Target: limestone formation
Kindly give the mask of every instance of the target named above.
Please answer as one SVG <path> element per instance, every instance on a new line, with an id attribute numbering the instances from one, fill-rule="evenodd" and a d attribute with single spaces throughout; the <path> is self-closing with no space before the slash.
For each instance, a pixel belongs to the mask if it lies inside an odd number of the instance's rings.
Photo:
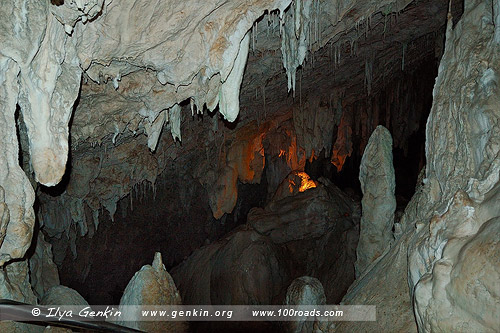
<path id="1" fill-rule="evenodd" d="M 498 243 L 499 147 L 498 114 L 496 110 L 499 103 L 497 90 L 498 52 L 494 49 L 497 27 L 494 23 L 493 7 L 481 1 L 468 1 L 461 19 L 454 28 L 449 14 L 445 48 L 434 90 L 434 100 L 427 127 L 426 154 L 427 162 L 426 177 L 406 209 L 401 221 L 405 233 L 391 249 L 349 292 L 343 300 L 356 303 L 368 298 L 373 299 L 373 290 L 380 290 L 379 299 L 391 300 L 383 305 L 392 308 L 384 318 L 378 318 L 380 322 L 400 319 L 402 324 L 408 319 L 408 301 L 412 300 L 419 332 L 449 331 L 462 332 L 493 332 L 498 329 L 499 315 L 498 280 Z M 394 295 L 406 294 L 408 284 L 410 296 L 399 299 L 373 285 L 377 282 L 387 284 L 389 280 Z M 372 323 L 355 327 L 345 323 L 340 331 L 366 331 Z M 408 281 L 401 280 L 401 270 L 408 270 Z M 399 276 L 398 283 L 394 284 L 393 276 Z M 405 325 L 397 325 L 406 332 Z"/>
<path id="2" fill-rule="evenodd" d="M 339 189 L 334 186 L 328 188 L 324 185 L 320 185 L 316 188 L 310 189 L 291 197 L 278 198 L 263 209 L 255 208 L 250 211 L 248 218 L 248 224 L 257 231 L 262 234 L 270 236 L 274 243 L 280 244 L 298 240 L 321 237 L 326 234 L 330 230 L 337 227 L 341 228 L 348 228 L 353 225 L 352 217 L 353 207 L 352 203 Z"/>
<path id="3" fill-rule="evenodd" d="M 161 254 L 156 252 L 152 265 L 144 265 L 132 278 L 126 288 L 120 302 L 120 306 L 137 305 L 178 305 L 182 304 L 180 295 L 172 278 L 165 268 L 162 261 Z M 149 332 L 161 332 L 170 331 L 181 332 L 185 330 L 186 326 L 184 322 L 154 321 L 127 321 L 116 323 L 118 324 Z M 124 314 L 128 316 L 133 315 L 133 310 L 128 311 L 125 307 Z M 134 318 L 139 319 L 140 315 Z"/>
<path id="4" fill-rule="evenodd" d="M 7 205 L 5 202 L 5 193 L 4 189 L 0 186 L 0 244 L 2 244 L 6 234 L 7 226 L 9 222 L 10 218 L 10 213 Z"/>
<path id="5" fill-rule="evenodd" d="M 294 279 L 287 290 L 285 302 L 284 305 L 326 305 L 326 299 L 321 282 L 315 278 L 307 276 L 305 276 Z M 328 328 L 328 322 L 323 322 L 319 320 L 297 320 L 283 323 L 287 332 L 326 332 Z"/>
<path id="6" fill-rule="evenodd" d="M 392 139 L 388 130 L 380 125 L 375 130 L 372 134 L 365 149 L 361 163 L 359 177 L 363 194 L 362 205 L 362 214 L 360 226 L 360 237 L 357 249 L 356 276 L 359 277 L 373 261 L 380 257 L 389 246 L 392 239 L 392 229 L 394 221 L 394 213 L 396 208 L 395 189 L 395 179 L 392 155 Z"/>
<path id="7" fill-rule="evenodd" d="M 9 263 L 9 265 L 5 265 L 5 269 L 0 270 L 0 299 L 6 299 L 31 304 L 37 304 L 37 299 L 32 289 L 30 282 L 29 269 L 29 265 L 27 260 Z M 0 321 L 0 331 L 5 332 L 33 332 L 42 331 L 43 327 L 36 326 L 24 323 L 3 320 L 5 321 Z"/>
<path id="8" fill-rule="evenodd" d="M 410 286 L 414 288 L 415 312 L 420 332 L 453 330 L 458 332 L 475 331 L 492 332 L 497 330 L 500 317 L 498 310 L 500 299 L 498 293 L 500 276 L 498 268 L 498 217 L 500 213 L 498 202 L 500 161 L 498 121 L 500 116 L 497 111 L 500 104 L 498 92 L 499 54 L 494 48 L 499 44 L 495 38 L 498 27 L 494 20 L 493 7 L 481 1 L 468 1 L 465 6 L 463 15 L 459 23 L 453 28 L 450 16 L 448 23 L 445 49 L 434 91 L 434 103 L 428 120 L 426 149 L 428 165 L 426 173 L 429 201 L 430 219 L 425 227 L 418 222 L 414 246 L 410 247 L 409 278 Z"/>
<path id="9" fill-rule="evenodd" d="M 360 304 L 377 306 L 377 320 L 374 322 L 336 322 L 334 332 L 356 333 L 369 332 L 384 332 L 389 326 L 391 332 L 417 332 L 417 328 L 414 315 L 412 309 L 412 302 L 409 296 L 409 291 L 407 275 L 405 270 L 408 266 L 407 256 L 408 242 L 408 234 L 393 245 L 389 251 L 372 267 L 361 277 L 356 279 L 342 299 L 342 304 L 347 305 L 355 305 Z"/>
<path id="10" fill-rule="evenodd" d="M 4 232 L 0 238 L 0 265 L 14 258 L 21 258 L 30 245 L 35 221 L 33 212 L 34 192 L 26 176 L 19 165 L 18 156 L 18 143 L 16 135 L 15 113 L 19 90 L 17 77 L 20 71 L 19 65 L 11 59 L 0 55 L 0 125 L 3 133 L 0 148 L 5 153 L 1 161 L 2 169 L 0 176 L 0 185 L 3 189 L 1 201 L 3 209 L 2 218 L 2 228 Z"/>

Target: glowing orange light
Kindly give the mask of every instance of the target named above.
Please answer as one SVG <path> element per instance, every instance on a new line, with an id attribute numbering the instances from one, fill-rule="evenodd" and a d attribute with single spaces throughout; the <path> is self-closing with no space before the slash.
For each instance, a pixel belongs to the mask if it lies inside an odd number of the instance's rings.
<path id="1" fill-rule="evenodd" d="M 308 174 L 304 172 L 299 172 L 298 175 L 301 179 L 301 185 L 299 189 L 299 192 L 303 192 L 311 188 L 315 188 L 316 187 L 316 183 L 312 180 L 310 178 Z"/>
<path id="2" fill-rule="evenodd" d="M 308 174 L 304 172 L 294 172 L 293 176 L 288 179 L 289 184 L 288 185 L 289 190 L 292 194 L 298 190 L 299 192 L 303 192 L 311 188 L 315 188 L 317 186 L 315 182 L 311 180 Z M 300 185 L 298 182 L 300 179 Z"/>
<path id="3" fill-rule="evenodd" d="M 280 149 L 279 157 L 280 157 L 284 156 L 286 152 L 285 151 L 285 150 Z"/>

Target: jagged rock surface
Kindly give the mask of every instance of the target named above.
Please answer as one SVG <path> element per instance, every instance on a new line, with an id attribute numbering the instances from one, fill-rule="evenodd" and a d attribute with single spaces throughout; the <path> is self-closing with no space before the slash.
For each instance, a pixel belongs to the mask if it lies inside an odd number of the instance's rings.
<path id="1" fill-rule="evenodd" d="M 392 154 L 392 137 L 388 130 L 384 127 L 379 125 L 372 134 L 365 149 L 361 162 L 359 178 L 363 194 L 362 205 L 362 214 L 360 226 L 360 237 L 357 249 L 356 276 L 359 277 L 373 261 L 382 255 L 392 240 L 392 231 L 394 220 L 394 213 L 396 209 L 395 186 L 395 177 Z"/>

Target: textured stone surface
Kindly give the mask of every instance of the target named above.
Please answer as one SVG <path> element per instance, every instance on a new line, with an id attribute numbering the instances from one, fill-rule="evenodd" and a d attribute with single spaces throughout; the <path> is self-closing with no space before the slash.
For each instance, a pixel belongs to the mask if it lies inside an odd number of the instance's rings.
<path id="1" fill-rule="evenodd" d="M 4 266 L 6 267 L 0 271 L 0 299 L 7 299 L 32 304 L 37 304 L 37 300 L 35 295 L 32 290 L 30 283 L 29 268 L 28 261 L 24 260 L 25 261 L 16 261 Z M 0 331 L 5 332 L 43 332 L 43 326 L 38 326 L 10 321 L 0 321 Z"/>
<path id="2" fill-rule="evenodd" d="M 374 322 L 336 322 L 335 327 L 331 332 L 383 332 L 389 329 L 392 332 L 417 332 L 415 318 L 412 309 L 412 303 L 409 294 L 408 281 L 406 271 L 408 266 L 407 261 L 408 235 L 403 237 L 373 265 L 369 266 L 367 271 L 362 277 L 357 279 L 350 287 L 342 301 L 343 305 L 373 305 L 377 306 L 377 320 Z"/>
<path id="3" fill-rule="evenodd" d="M 381 256 L 392 240 L 392 229 L 394 221 L 394 213 L 396 208 L 395 187 L 395 179 L 392 154 L 392 139 L 388 130 L 384 127 L 379 125 L 372 134 L 365 149 L 361 162 L 359 177 L 363 194 L 362 205 L 362 214 L 360 226 L 360 237 L 357 249 L 356 276 L 359 277 L 374 260 Z"/>
<path id="4" fill-rule="evenodd" d="M 40 232 L 37 239 L 35 251 L 29 260 L 31 285 L 39 300 L 41 300 L 46 292 L 52 287 L 60 284 L 57 266 L 53 263 L 52 247 L 49 243 L 45 241 L 43 234 Z"/>
<path id="5" fill-rule="evenodd" d="M 2 213 L 0 245 L 0 266 L 11 259 L 22 257 L 30 244 L 32 236 L 32 230 L 35 222 L 33 209 L 34 197 L 34 192 L 28 179 L 19 165 L 18 155 L 19 149 L 16 133 L 15 114 L 19 90 L 17 80 L 20 69 L 17 63 L 6 57 L 0 55 L 0 126 L 2 130 L 2 137 L 0 143 L 0 148 L 4 154 L 1 163 L 0 185 L 2 189 L 1 193 Z"/>
<path id="6" fill-rule="evenodd" d="M 35 305 L 37 302 L 36 297 L 31 289 L 29 278 L 29 269 L 27 261 L 17 261 L 5 266 L 5 270 L 0 273 L 0 297 L 3 298 Z"/>
<path id="7" fill-rule="evenodd" d="M 318 238 L 337 226 L 345 225 L 350 226 L 352 222 L 351 216 L 352 212 L 352 202 L 337 188 L 333 186 L 329 188 L 323 185 L 302 192 L 298 192 L 295 196 L 290 196 L 282 198 L 278 198 L 263 209 L 255 208 L 250 211 L 248 218 L 248 224 L 258 232 L 262 234 L 270 236 L 273 241 L 278 244 L 305 239 Z"/>
<path id="8" fill-rule="evenodd" d="M 498 28 L 493 21 L 493 7 L 481 1 L 470 1 L 465 4 L 464 13 L 460 22 L 453 29 L 450 21 L 447 28 L 445 49 L 434 91 L 434 103 L 428 120 L 426 149 L 428 165 L 426 172 L 430 213 L 428 223 L 422 224 L 417 222 L 417 233 L 409 257 L 410 286 L 414 288 L 415 310 L 419 331 L 423 332 L 436 331 L 496 331 L 500 321 L 499 274 L 497 256 L 499 246 L 498 241 L 499 192 L 500 150 L 498 75 L 500 70 L 499 63 L 498 43 L 495 39 L 495 32 Z"/>
<path id="9" fill-rule="evenodd" d="M 120 306 L 135 305 L 178 305 L 182 304 L 180 295 L 172 278 L 165 268 L 162 261 L 161 254 L 157 252 L 153 261 L 152 265 L 144 265 L 133 277 L 128 284 L 120 301 Z M 146 322 L 135 321 L 133 322 L 117 322 L 117 324 L 149 332 L 161 332 L 170 331 L 181 332 L 188 328 L 184 322 L 167 322 L 169 321 L 159 322 L 152 321 Z M 140 319 L 140 315 L 136 318 Z"/>
<path id="10" fill-rule="evenodd" d="M 399 13 L 411 1 L 325 1 L 297 2 L 284 14 L 291 1 L 184 2 L 174 1 L 66 1 L 58 7 L 49 1 L 6 1 L 0 8 L 0 130 L 0 150 L 6 153 L 0 164 L 0 229 L 0 264 L 23 257 L 31 242 L 34 223 L 32 186 L 19 166 L 19 149 L 16 135 L 15 114 L 18 103 L 28 133 L 29 155 L 36 180 L 47 185 L 55 185 L 65 173 L 69 150 L 68 126 L 82 75 L 87 83 L 83 88 L 80 108 L 82 112 L 75 114 L 72 140 L 74 171 L 68 192 L 72 198 L 63 204 L 41 200 L 48 233 L 75 238 L 71 220 L 78 224 L 81 234 L 96 230 L 102 205 L 113 215 L 117 202 L 145 179 L 153 183 L 166 163 L 184 163 L 179 157 L 196 148 L 207 154 L 206 161 L 196 168 L 196 177 L 208 173 L 204 184 L 211 194 L 213 210 L 218 217 L 234 209 L 237 181 L 253 182 L 259 179 L 260 165 L 267 158 L 257 152 L 259 140 L 244 144 L 240 152 L 249 148 L 254 159 L 242 160 L 239 153 L 228 167 L 226 150 L 235 141 L 227 140 L 224 127 L 210 131 L 211 139 L 182 133 L 183 150 L 164 150 L 156 159 L 141 150 L 147 145 L 156 152 L 165 142 L 160 135 L 163 125 L 178 140 L 185 112 L 174 106 L 187 102 L 195 106 L 197 115 L 205 106 L 212 111 L 220 103 L 224 117 L 234 121 L 239 111 L 238 91 L 246 58 L 260 64 L 241 91 L 252 112 L 240 113 L 241 125 L 253 118 L 260 124 L 262 115 L 290 102 L 275 88 L 284 82 L 280 59 L 277 67 L 268 51 L 282 53 L 290 87 L 295 87 L 296 105 L 293 123 L 296 131 L 295 152 L 295 164 L 305 165 L 305 159 L 331 148 L 329 137 L 342 114 L 347 116 L 345 124 L 340 123 L 332 161 L 338 168 L 356 143 L 362 150 L 373 127 L 379 121 L 378 103 L 343 109 L 360 89 L 364 76 L 367 94 L 374 94 L 377 85 L 395 70 L 409 68 L 410 53 L 440 53 L 433 43 L 405 44 L 420 32 L 436 31 L 442 22 L 422 29 L 403 29 L 402 20 L 426 27 L 428 15 L 417 15 L 398 21 L 406 13 Z M 403 295 L 416 300 L 415 307 L 420 331 L 441 330 L 491 330 L 497 316 L 482 306 L 499 304 L 495 292 L 498 271 L 487 269 L 498 264 L 473 253 L 498 253 L 494 238 L 498 214 L 498 48 L 500 28 L 498 1 L 490 3 L 467 0 L 465 18 L 447 33 L 446 49 L 435 90 L 435 103 L 427 126 L 427 168 L 425 184 L 406 210 L 395 245 L 372 270 L 368 273 L 346 299 L 355 299 L 355 293 L 370 299 L 369 291 L 377 290 L 385 273 L 396 283 L 392 290 L 382 289 L 391 297 L 391 314 L 379 322 L 404 328 L 410 317 Z M 403 144 L 418 122 L 411 110 L 406 111 L 397 94 L 388 95 L 386 103 L 402 110 L 396 117 L 386 111 L 386 124 L 393 123 L 395 140 Z M 15 261 L 6 265 L 0 287 L 19 298 L 31 299 L 25 261 L 21 270 Z M 282 225 L 272 225 L 261 232 L 285 231 L 287 251 L 298 254 L 308 246 L 316 248 L 315 241 L 289 237 L 298 230 L 296 221 L 288 220 Z M 321 109 L 302 100 L 315 98 L 305 90 L 335 87 L 324 83 L 338 79 L 344 92 L 320 101 Z M 271 192 L 291 169 L 275 167 L 285 175 L 269 174 Z M 314 77 L 323 72 L 319 79 L 302 79 L 305 67 L 314 69 Z M 429 9 L 446 6 L 446 2 L 418 1 Z M 317 50 L 331 42 L 317 58 L 307 55 L 307 50 Z M 280 9 L 264 17 L 260 24 L 254 23 L 266 10 Z M 366 37 L 376 41 L 359 54 Z M 347 231 L 342 232 L 343 243 L 353 244 Z M 409 292 L 404 288 L 405 271 L 409 271 Z M 385 39 L 387 29 L 396 27 L 397 33 Z M 321 233 L 310 225 L 308 238 Z M 381 292 L 372 299 L 386 304 Z M 485 288 L 472 290 L 471 284 L 478 282 Z M 486 314 L 485 319 L 476 320 L 479 309 Z M 377 67 L 384 69 L 378 78 L 373 70 Z M 408 249 L 410 257 L 408 266 L 403 259 Z M 328 117 L 333 105 L 337 105 L 334 116 Z M 356 121 L 348 122 L 347 115 L 353 114 Z M 399 124 L 409 118 L 407 127 Z M 360 137 L 354 142 L 350 134 Z M 381 32 L 370 36 L 370 30 Z"/>

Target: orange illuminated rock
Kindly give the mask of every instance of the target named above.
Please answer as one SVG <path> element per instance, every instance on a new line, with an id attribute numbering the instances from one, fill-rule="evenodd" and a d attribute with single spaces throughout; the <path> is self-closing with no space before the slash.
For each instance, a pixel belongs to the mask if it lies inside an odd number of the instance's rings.
<path id="1" fill-rule="evenodd" d="M 298 175 L 301 179 L 301 183 L 299 188 L 299 192 L 303 192 L 311 188 L 315 188 L 316 186 L 316 182 L 310 179 L 310 178 L 308 174 L 304 172 L 299 172 Z"/>

